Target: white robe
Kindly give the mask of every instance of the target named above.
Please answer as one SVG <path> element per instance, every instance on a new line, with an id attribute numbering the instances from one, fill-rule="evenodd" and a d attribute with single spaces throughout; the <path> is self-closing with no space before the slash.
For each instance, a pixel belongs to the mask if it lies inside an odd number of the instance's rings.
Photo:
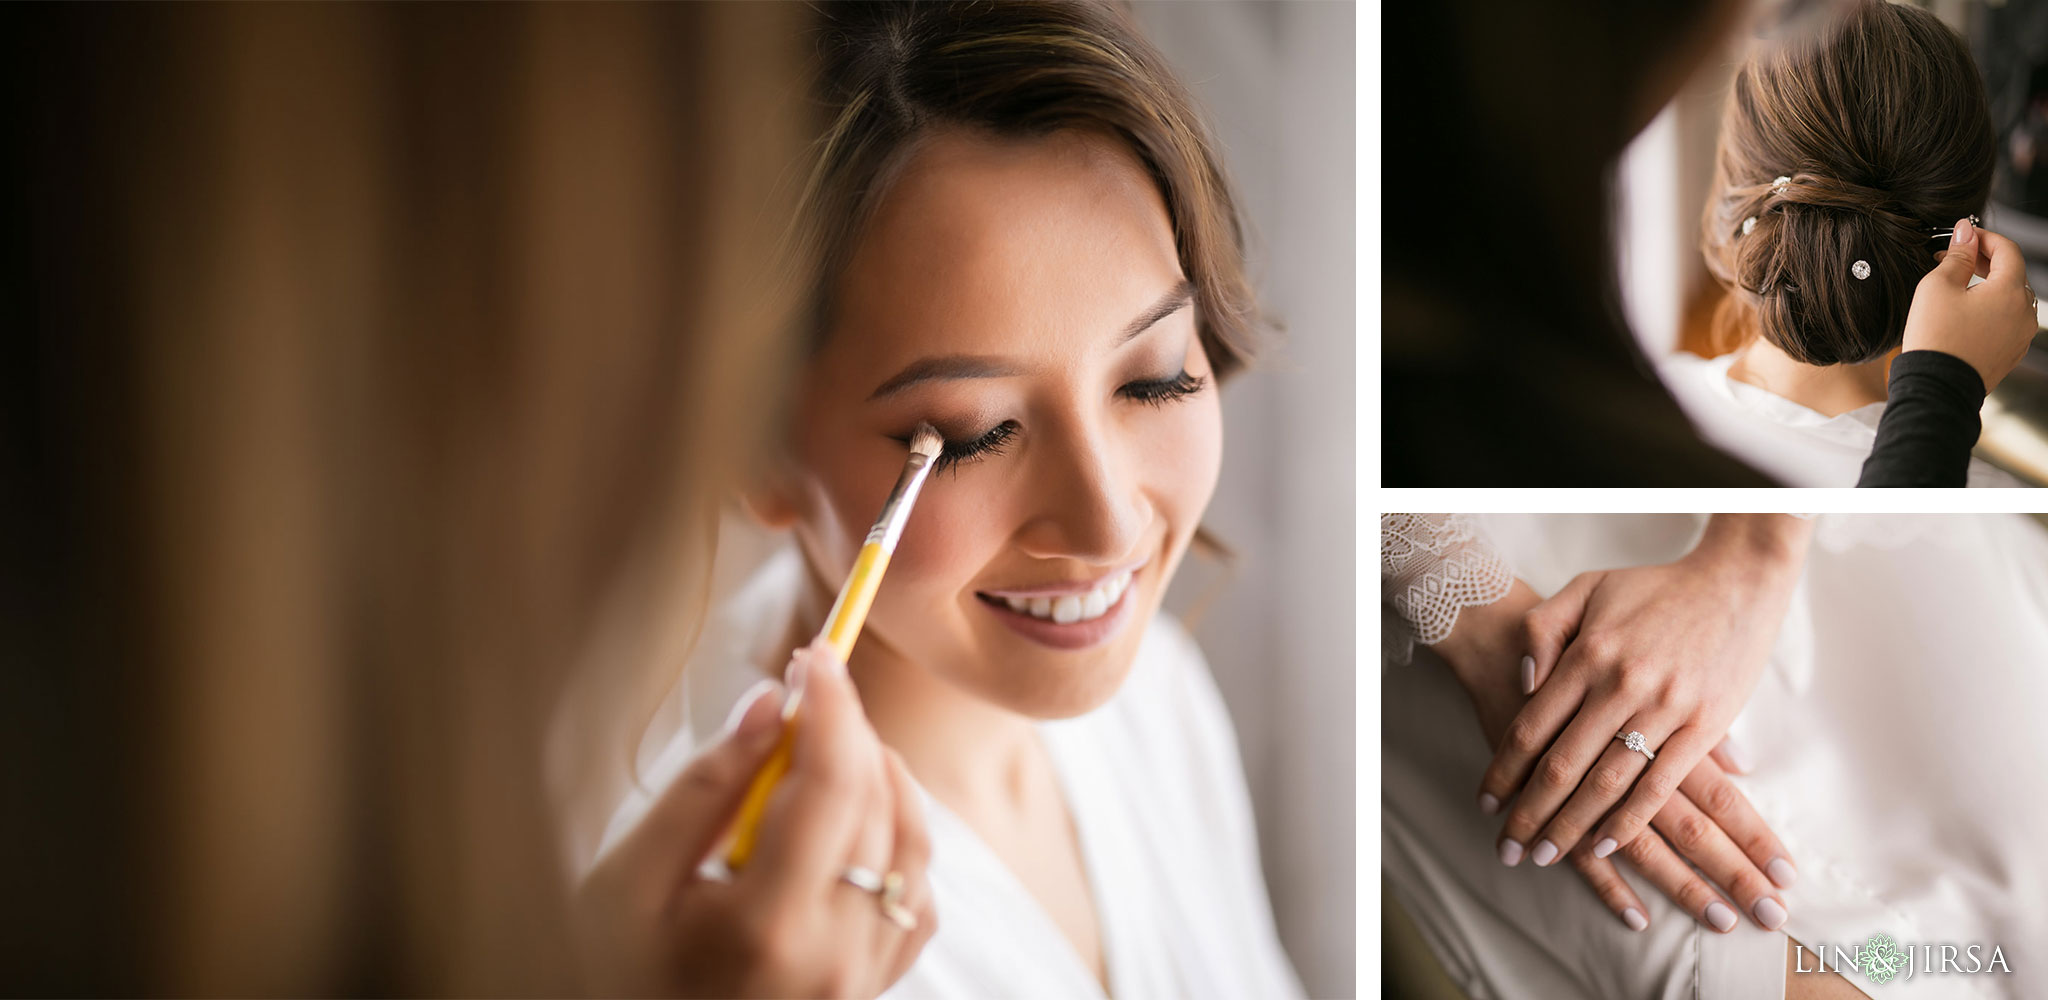
<path id="1" fill-rule="evenodd" d="M 1038 724 L 1073 818 L 1093 894 L 1111 991 L 1120 1000 L 1150 997 L 1219 998 L 1299 997 L 1303 991 L 1279 943 L 1259 863 L 1252 813 L 1233 730 L 1198 648 L 1179 625 L 1162 614 L 1150 623 L 1127 682 L 1107 704 L 1081 717 Z M 976 833 L 935 799 L 923 793 L 933 850 L 929 873 L 940 928 L 907 974 L 885 996 L 891 998 L 1101 998 L 1104 991 L 1049 915 Z M 656 721 L 657 731 L 670 732 L 645 768 L 651 790 L 664 787 L 696 751 L 695 734 L 716 733 L 740 692 L 788 655 L 773 645 L 786 633 L 801 577 L 797 554 L 786 549 L 773 557 L 727 606 L 719 610 L 685 673 L 686 698 L 673 699 Z M 614 815 L 604 840 L 612 843 L 645 813 L 649 796 L 634 792 Z"/>
<path id="2" fill-rule="evenodd" d="M 1994 944 L 2011 973 L 1921 973 L 1880 986 L 1852 969 L 1846 978 L 1874 998 L 2019 998 L 2048 996 L 2048 860 L 2039 847 L 2048 828 L 2048 731 L 2038 721 L 2048 697 L 2048 530 L 2019 515 L 1822 516 L 1802 579 L 1764 675 L 1730 732 L 1755 759 L 1755 771 L 1735 781 L 1785 844 L 1798 870 L 1784 933 L 1764 931 L 1746 916 L 1732 934 L 1713 933 L 1624 866 L 1653 923 L 1644 934 L 1629 932 L 1568 867 L 1506 869 L 1494 857 L 1499 818 L 1481 816 L 1472 800 L 1489 756 L 1467 700 L 1442 663 L 1420 649 L 1414 663 L 1385 670 L 1384 867 L 1389 882 L 1455 978 L 1471 995 L 1768 1000 L 1782 995 L 1785 934 L 1811 945 L 1856 947 L 1880 931 L 1907 946 L 1935 945 L 1979 946 L 1978 963 L 1988 969 Z M 1682 515 L 1494 515 L 1477 520 L 1516 575 L 1547 595 L 1584 570 L 1667 562 L 1689 551 L 1705 519 Z"/>
<path id="3" fill-rule="evenodd" d="M 1659 363 L 1659 375 L 1703 438 L 1791 487 L 1854 487 L 1873 446 L 1885 403 L 1874 403 L 1831 417 L 1729 376 L 1728 371 L 1736 357 L 1732 352 L 1710 360 L 1679 352 Z M 2020 487 L 2021 481 L 1975 457 L 1968 463 L 1967 487 Z"/>

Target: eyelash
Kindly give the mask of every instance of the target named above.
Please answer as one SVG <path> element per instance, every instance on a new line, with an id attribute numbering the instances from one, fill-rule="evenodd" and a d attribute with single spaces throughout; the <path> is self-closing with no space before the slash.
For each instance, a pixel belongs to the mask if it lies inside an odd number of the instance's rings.
<path id="1" fill-rule="evenodd" d="M 969 441 L 947 440 L 933 466 L 935 474 L 957 466 L 1001 453 L 1022 426 L 1016 420 L 1006 420 L 982 435 Z M 1128 383 L 1117 390 L 1120 397 L 1149 406 L 1162 406 L 1194 395 L 1206 388 L 1208 381 L 1205 376 L 1196 376 L 1182 371 L 1171 378 Z"/>
<path id="2" fill-rule="evenodd" d="M 1189 397 L 1202 391 L 1207 385 L 1207 377 L 1191 375 L 1184 370 L 1171 378 L 1128 383 L 1119 390 L 1119 394 L 1128 399 L 1148 405 L 1157 406 Z"/>

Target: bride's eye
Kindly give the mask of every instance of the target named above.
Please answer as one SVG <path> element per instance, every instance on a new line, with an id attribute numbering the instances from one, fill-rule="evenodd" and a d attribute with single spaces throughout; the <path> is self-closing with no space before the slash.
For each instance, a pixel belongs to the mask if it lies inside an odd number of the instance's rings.
<path id="1" fill-rule="evenodd" d="M 1161 405 L 1195 395 L 1205 388 L 1208 381 L 1205 376 L 1194 376 L 1183 370 L 1176 375 L 1165 379 L 1138 381 L 1128 383 L 1118 389 L 1118 394 L 1124 398 L 1149 405 Z"/>
<path id="2" fill-rule="evenodd" d="M 1001 453 L 1021 427 L 1016 420 L 1006 420 L 977 437 L 965 440 L 946 439 L 939 455 L 933 466 L 934 473 Z"/>

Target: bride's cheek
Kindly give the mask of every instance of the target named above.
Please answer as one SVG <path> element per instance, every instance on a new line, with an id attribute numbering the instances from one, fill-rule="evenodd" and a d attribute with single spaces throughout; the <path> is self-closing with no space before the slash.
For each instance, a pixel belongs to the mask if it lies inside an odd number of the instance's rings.
<path id="1" fill-rule="evenodd" d="M 968 484 L 947 476 L 929 480 L 891 560 L 890 579 L 900 582 L 897 592 L 929 603 L 949 600 L 971 584 L 979 567 L 988 561 L 987 553 L 998 535 L 994 523 L 999 506 Z"/>

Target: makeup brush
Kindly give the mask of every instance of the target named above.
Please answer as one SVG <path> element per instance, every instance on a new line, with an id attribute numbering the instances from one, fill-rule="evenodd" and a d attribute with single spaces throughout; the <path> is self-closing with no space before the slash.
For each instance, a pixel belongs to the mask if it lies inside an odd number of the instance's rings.
<path id="1" fill-rule="evenodd" d="M 868 535 L 819 635 L 842 662 L 847 661 L 916 500 L 944 444 L 943 437 L 928 423 L 919 423 L 909 442 L 910 456 Z M 789 766 L 797 713 L 804 692 L 792 691 L 782 710 L 784 724 L 776 748 L 753 779 L 733 826 L 723 863 L 729 871 L 739 872 L 751 854 L 768 797 Z"/>

